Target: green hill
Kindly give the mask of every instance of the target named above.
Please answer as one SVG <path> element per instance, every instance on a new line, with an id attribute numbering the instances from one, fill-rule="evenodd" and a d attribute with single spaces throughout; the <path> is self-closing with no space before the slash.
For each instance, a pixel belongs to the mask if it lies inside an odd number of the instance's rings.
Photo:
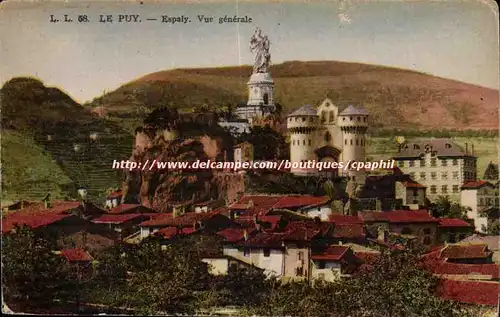
<path id="1" fill-rule="evenodd" d="M 498 91 L 408 70 L 363 64 L 328 61 L 314 62 L 299 62 L 293 61 L 272 66 L 270 71 L 275 81 L 275 100 L 283 106 L 287 113 L 305 104 L 317 105 L 327 96 L 342 109 L 350 103 L 361 104 L 370 111 L 374 128 L 425 129 L 456 129 L 460 130 L 477 129 L 498 129 Z M 145 76 L 126 84 L 114 91 L 95 99 L 89 107 L 103 106 L 111 116 L 124 118 L 137 115 L 141 106 L 150 109 L 171 105 L 189 109 L 206 104 L 221 107 L 247 101 L 246 83 L 252 71 L 249 66 L 235 67 L 188 69 L 179 69 L 154 73 Z"/>
<path id="2" fill-rule="evenodd" d="M 91 197 L 101 195 L 107 188 L 117 186 L 120 182 L 123 174 L 110 168 L 114 159 L 125 159 L 130 156 L 133 142 L 133 135 L 111 122 L 92 115 L 90 111 L 77 103 L 59 89 L 46 87 L 40 81 L 30 78 L 13 78 L 1 88 L 2 106 L 2 168 L 4 172 L 2 176 L 2 193 L 5 198 L 17 199 L 23 197 L 35 199 L 44 197 L 48 191 L 57 196 L 74 196 L 77 186 L 88 186 Z"/>

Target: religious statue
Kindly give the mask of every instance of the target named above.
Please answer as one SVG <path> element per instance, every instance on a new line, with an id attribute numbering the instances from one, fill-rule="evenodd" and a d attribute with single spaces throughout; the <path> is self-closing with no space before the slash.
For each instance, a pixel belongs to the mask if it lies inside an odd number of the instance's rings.
<path id="1" fill-rule="evenodd" d="M 270 42 L 267 36 L 263 36 L 261 29 L 257 28 L 254 33 L 250 40 L 250 50 L 256 54 L 255 57 L 253 69 L 253 73 L 266 73 L 268 68 L 270 64 L 270 60 L 271 56 L 269 52 L 270 46 Z"/>

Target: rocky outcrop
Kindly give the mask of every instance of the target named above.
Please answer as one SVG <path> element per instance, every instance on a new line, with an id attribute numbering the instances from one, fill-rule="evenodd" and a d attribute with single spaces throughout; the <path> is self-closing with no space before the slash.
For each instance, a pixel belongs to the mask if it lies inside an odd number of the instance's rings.
<path id="1" fill-rule="evenodd" d="M 143 169 L 125 171 L 126 179 L 122 187 L 123 193 L 123 202 L 140 203 L 162 212 L 169 212 L 171 203 L 180 202 L 199 201 L 215 199 L 234 200 L 238 192 L 243 191 L 243 177 L 238 174 L 219 172 L 208 169 L 188 170 L 174 170 L 150 168 L 153 161 L 160 162 L 187 162 L 230 159 L 233 145 L 232 139 L 229 134 L 217 125 L 217 120 L 210 114 L 199 114 L 179 115 L 175 110 L 161 109 L 153 113 L 145 121 L 144 126 L 137 129 L 134 147 L 130 160 L 147 166 Z"/>

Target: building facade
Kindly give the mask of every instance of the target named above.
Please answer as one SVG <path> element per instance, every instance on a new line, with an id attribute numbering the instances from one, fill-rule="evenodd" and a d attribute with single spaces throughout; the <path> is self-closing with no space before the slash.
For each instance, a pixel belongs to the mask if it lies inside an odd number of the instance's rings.
<path id="1" fill-rule="evenodd" d="M 467 182 L 461 186 L 460 204 L 465 207 L 469 208 L 467 214 L 468 218 L 473 219 L 474 221 L 475 230 L 479 232 L 484 232 L 484 230 L 488 225 L 488 217 L 487 215 L 488 211 L 499 206 L 498 187 L 486 181 L 470 181 L 472 182 Z"/>
<path id="2" fill-rule="evenodd" d="M 436 199 L 440 196 L 448 196 L 452 202 L 460 202 L 460 189 L 461 185 L 468 181 L 472 181 L 477 179 L 477 158 L 473 154 L 473 145 L 470 150 L 468 143 L 464 149 L 450 139 L 419 139 L 406 142 L 400 145 L 398 154 L 394 158 L 398 166 L 405 174 L 409 174 L 413 180 L 417 181 L 427 187 L 427 198 L 432 201 Z"/>
<path id="3" fill-rule="evenodd" d="M 290 160 L 292 164 L 291 172 L 297 175 L 312 175 L 323 174 L 330 177 L 339 176 L 348 176 L 360 183 L 364 182 L 364 171 L 345 171 L 332 164 L 334 162 L 343 162 L 366 161 L 366 134 L 368 126 L 368 114 L 364 109 L 355 107 L 351 105 L 342 112 L 327 98 L 317 109 L 310 105 L 306 105 L 291 113 L 287 118 L 287 126 L 290 137 Z M 306 165 L 310 161 L 323 162 L 330 162 L 331 165 L 321 170 Z M 342 173 L 337 172 L 341 169 Z"/>

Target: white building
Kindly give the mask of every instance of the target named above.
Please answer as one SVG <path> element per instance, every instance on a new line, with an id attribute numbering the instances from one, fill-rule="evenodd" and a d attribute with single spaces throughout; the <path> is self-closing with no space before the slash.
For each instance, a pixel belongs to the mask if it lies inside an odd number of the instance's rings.
<path id="1" fill-rule="evenodd" d="M 342 112 L 327 98 L 317 109 L 310 105 L 306 105 L 291 113 L 287 119 L 287 126 L 290 136 L 290 161 L 297 164 L 291 168 L 291 172 L 300 175 L 317 175 L 319 172 L 331 177 L 339 174 L 335 166 L 320 171 L 310 168 L 305 164 L 309 161 L 324 162 L 341 162 L 345 164 L 350 161 L 366 161 L 366 133 L 368 126 L 368 114 L 364 109 L 355 107 L 351 105 Z M 363 183 L 365 171 L 342 171 L 342 176 L 348 176 L 359 183 Z"/>
<path id="2" fill-rule="evenodd" d="M 462 184 L 469 181 L 473 181 L 477 179 L 477 158 L 473 154 L 473 144 L 470 151 L 467 143 L 464 149 L 450 139 L 418 139 L 402 143 L 398 153 L 394 158 L 398 166 L 405 174 L 409 174 L 413 180 L 417 181 L 427 187 L 427 198 L 432 201 L 439 196 L 448 196 L 453 202 L 460 202 L 460 188 Z"/>
<path id="3" fill-rule="evenodd" d="M 498 187 L 486 181 L 473 181 L 471 182 L 467 182 L 461 187 L 460 204 L 471 209 L 467 212 L 467 216 L 471 219 L 474 219 L 474 223 L 476 231 L 483 232 L 483 226 L 488 227 L 488 218 L 486 212 L 494 208 L 498 208 L 499 204 L 498 191 Z"/>

